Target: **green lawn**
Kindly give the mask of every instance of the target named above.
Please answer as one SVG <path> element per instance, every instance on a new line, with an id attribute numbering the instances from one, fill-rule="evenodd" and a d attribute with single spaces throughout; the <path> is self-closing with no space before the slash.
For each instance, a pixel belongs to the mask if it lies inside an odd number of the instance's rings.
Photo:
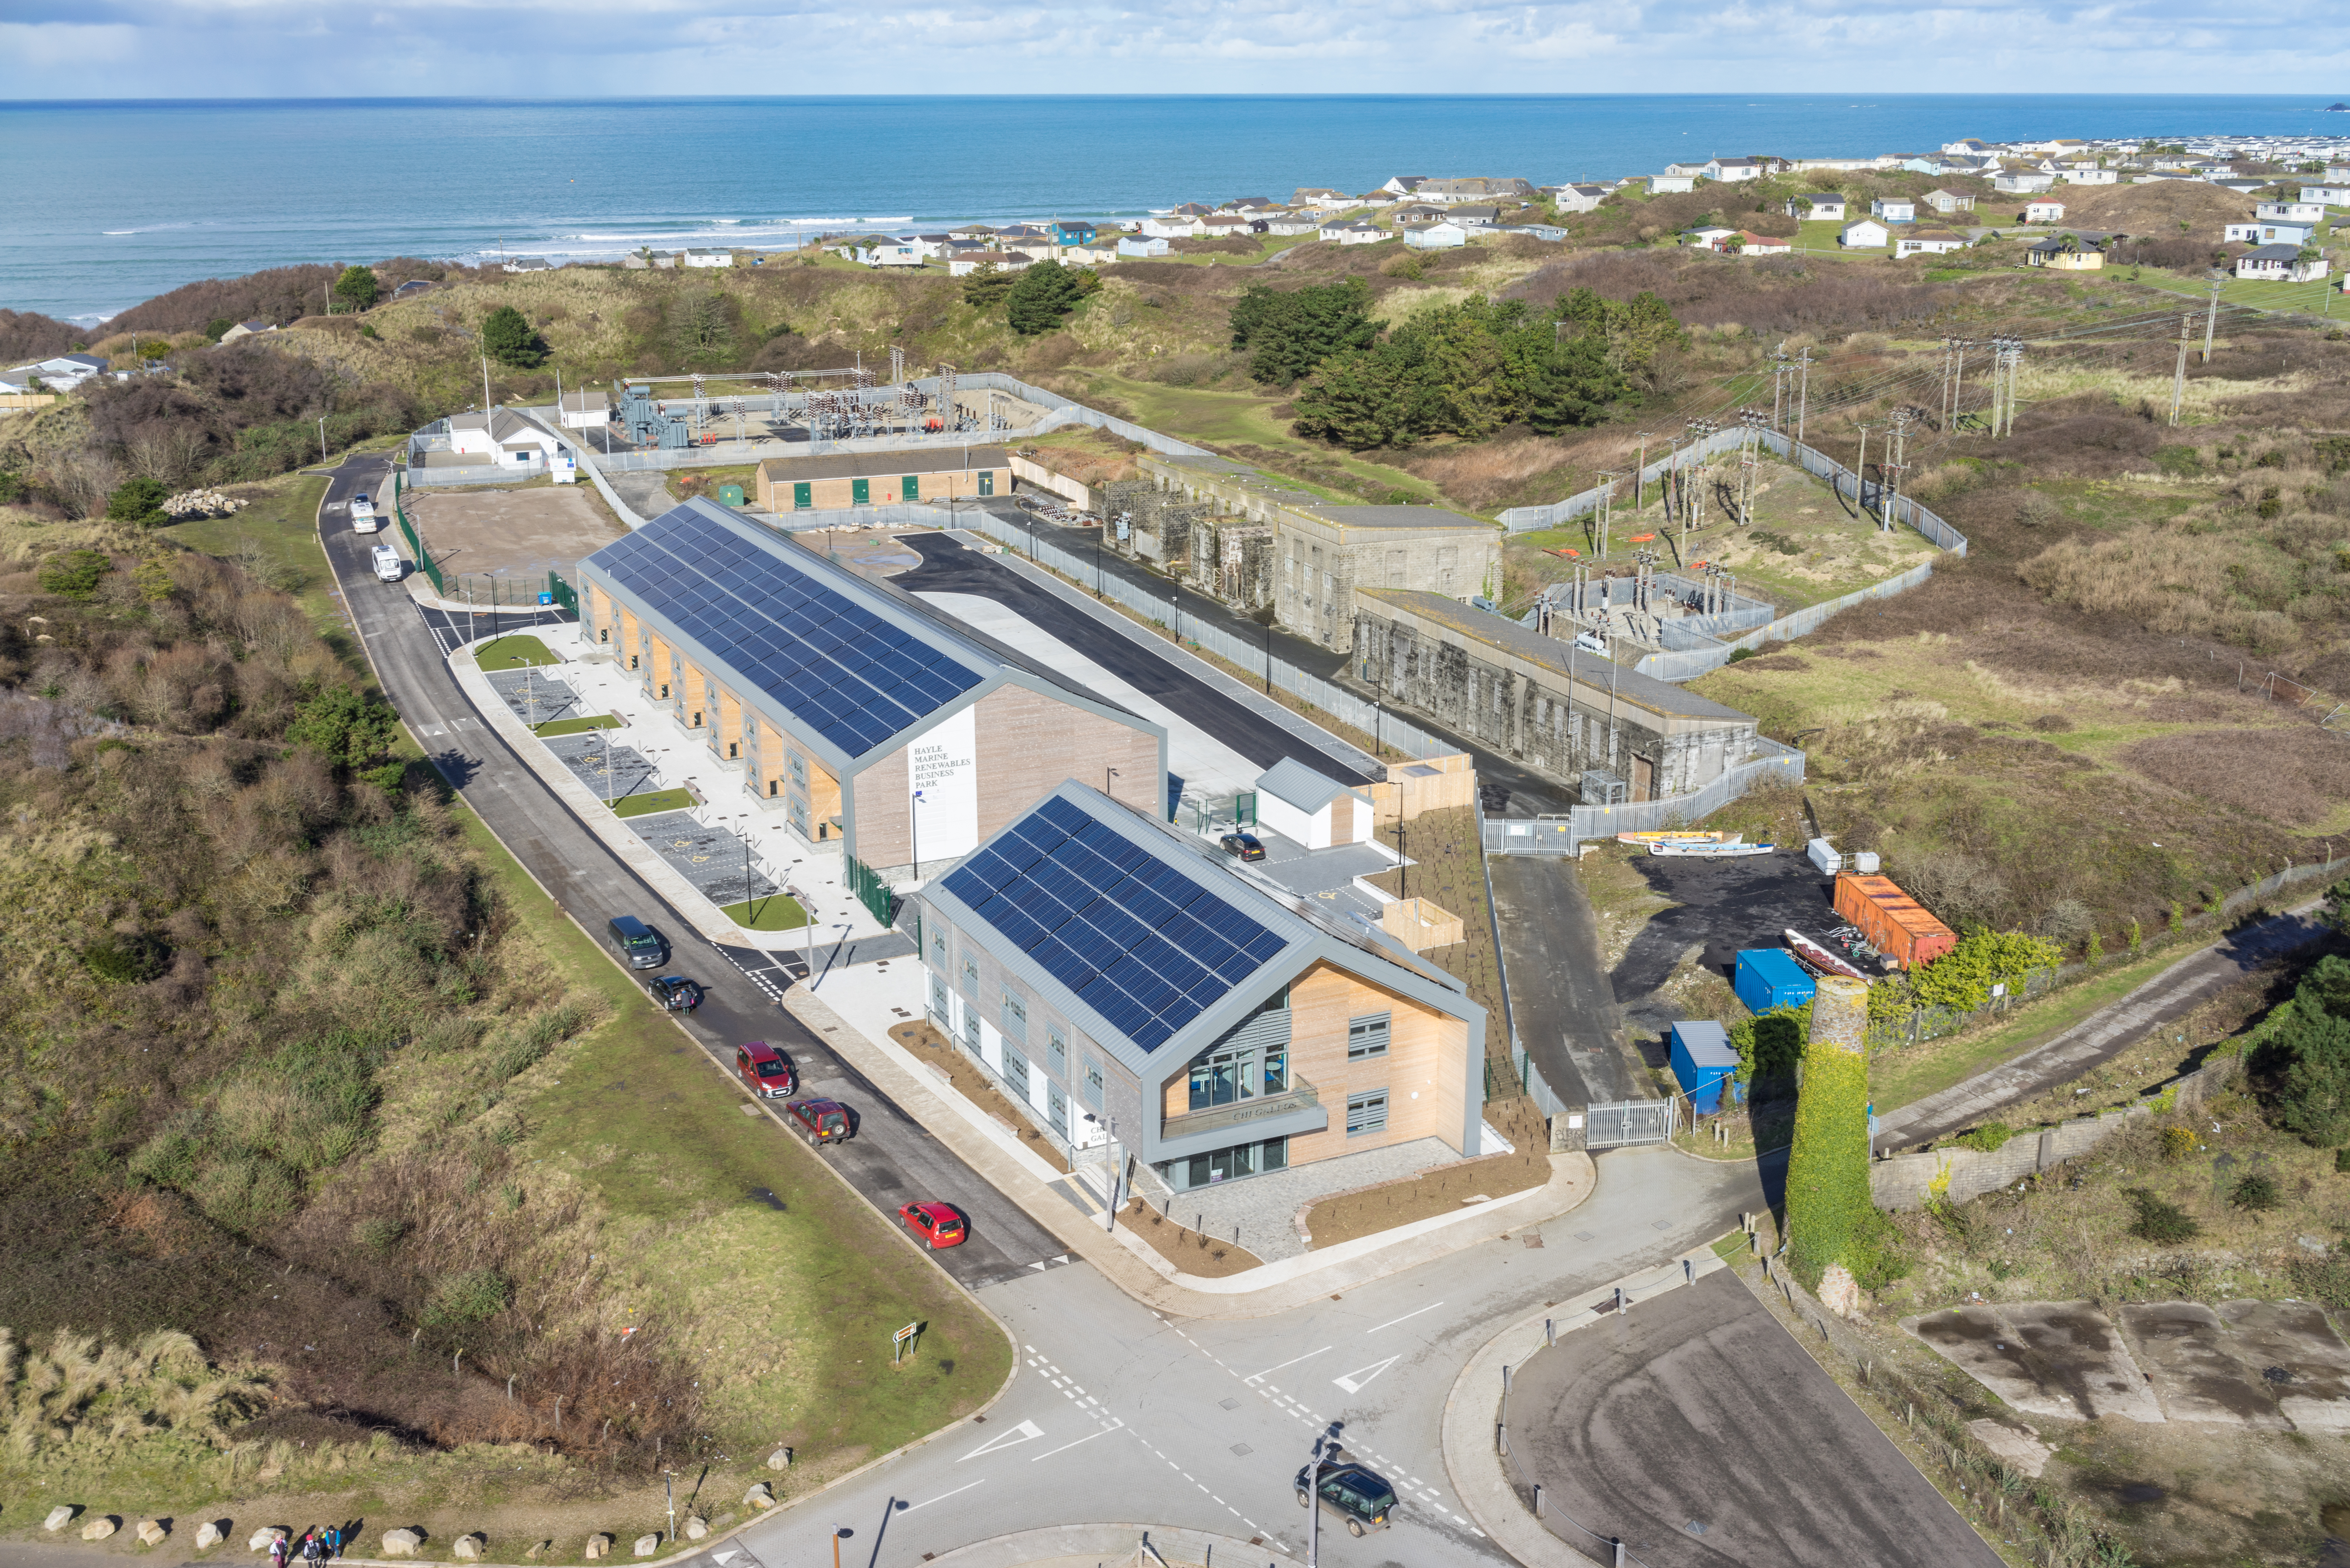
<path id="1" fill-rule="evenodd" d="M 784 894 L 769 897 L 725 907 L 722 909 L 736 925 L 751 929 L 764 931 L 800 930 L 809 923 L 806 913 L 796 900 Z"/>
<path id="2" fill-rule="evenodd" d="M 2291 284 L 2228 278 L 2222 285 L 2221 298 L 2225 303 L 2262 309 L 2330 316 L 2343 278 L 2338 275 L 2311 283 Z M 2199 303 L 2208 300 L 2208 288 L 2203 283 L 2146 268 L 2135 280 L 2156 289 L 2185 296 Z"/>
<path id="3" fill-rule="evenodd" d="M 1279 400 L 1252 392 L 1176 387 L 1097 373 L 1091 381 L 1129 408 L 1138 422 L 1180 438 L 1214 446 L 1251 444 L 1299 452 L 1321 462 L 1332 462 L 1353 474 L 1432 502 L 1442 499 L 1435 485 L 1403 470 L 1308 443 L 1292 434 L 1284 422 L 1272 416 Z"/>
<path id="4" fill-rule="evenodd" d="M 475 653 L 479 668 L 485 671 L 511 670 L 526 667 L 549 667 L 562 662 L 537 638 L 525 634 L 508 634 L 481 647 Z"/>
<path id="5" fill-rule="evenodd" d="M 534 727 L 534 733 L 545 738 L 549 738 L 601 730 L 616 730 L 622 727 L 621 722 L 611 715 L 595 715 L 546 722 Z"/>
<path id="6" fill-rule="evenodd" d="M 624 818 L 691 808 L 696 803 L 689 791 L 681 788 L 649 792 L 622 797 L 612 807 L 617 816 Z"/>
<path id="7" fill-rule="evenodd" d="M 455 813 L 500 896 L 567 981 L 602 993 L 614 1014 L 527 1107 L 533 1153 L 577 1175 L 619 1216 L 638 1222 L 628 1310 L 638 1323 L 670 1317 L 707 1325 L 719 1344 L 678 1345 L 683 1355 L 710 1357 L 704 1388 L 712 1430 L 738 1456 L 792 1442 L 806 1463 L 775 1479 L 779 1494 L 804 1490 L 827 1469 L 891 1449 L 969 1412 L 993 1395 L 1010 1372 L 1012 1348 L 998 1326 L 925 1258 L 891 1239 L 888 1221 L 768 1119 L 741 1114 L 748 1103 L 561 911 L 468 811 Z M 890 1332 L 910 1321 L 928 1324 L 917 1357 L 894 1371 L 889 1359 Z"/>
<path id="8" fill-rule="evenodd" d="M 2007 1023 L 1979 1033 L 1965 1033 L 1881 1054 L 1871 1062 L 1870 1077 L 1874 1102 L 1880 1115 L 1953 1085 L 2033 1049 L 2192 952 L 2191 946 L 2174 946 L 2070 987 L 2053 996 L 2015 1010 Z"/>
<path id="9" fill-rule="evenodd" d="M 1197 265 L 1257 265 L 1282 251 L 1317 242 L 1314 235 L 1267 235 L 1251 236 L 1262 241 L 1254 255 L 1216 253 L 1188 254 L 1175 252 L 1150 260 Z"/>

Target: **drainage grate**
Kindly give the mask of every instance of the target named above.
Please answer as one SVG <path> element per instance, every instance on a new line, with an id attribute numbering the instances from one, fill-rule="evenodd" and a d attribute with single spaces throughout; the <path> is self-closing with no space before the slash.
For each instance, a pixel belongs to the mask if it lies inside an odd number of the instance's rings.
<path id="1" fill-rule="evenodd" d="M 1670 1230 L 1672 1222 L 1669 1220 L 1659 1220 L 1652 1223 L 1652 1229 L 1660 1232 Z"/>
<path id="2" fill-rule="evenodd" d="M 1253 1449 L 1248 1445 L 1243 1443 L 1232 1445 L 1231 1449 L 1232 1453 L 1236 1457 L 1245 1458 L 1253 1453 Z"/>
<path id="3" fill-rule="evenodd" d="M 1588 1243 L 1596 1240 L 1595 1234 L 1587 1231 L 1575 1232 L 1575 1239 L 1579 1241 Z"/>
<path id="4" fill-rule="evenodd" d="M 1241 1402 L 1235 1397 L 1229 1397 L 1220 1401 L 1220 1407 L 1227 1411 L 1234 1410 L 1239 1407 Z"/>
<path id="5" fill-rule="evenodd" d="M 1691 1520 L 1684 1525 L 1685 1532 L 1694 1536 L 1701 1537 L 1708 1533 L 1709 1527 L 1701 1521 Z"/>

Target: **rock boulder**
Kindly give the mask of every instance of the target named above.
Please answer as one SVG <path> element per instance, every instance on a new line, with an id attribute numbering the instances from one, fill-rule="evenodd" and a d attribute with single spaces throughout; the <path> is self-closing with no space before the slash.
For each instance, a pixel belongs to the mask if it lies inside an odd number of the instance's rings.
<path id="1" fill-rule="evenodd" d="M 477 1561 L 482 1559 L 486 1543 L 485 1535 L 480 1532 L 473 1532 L 459 1537 L 453 1543 L 454 1557 L 462 1560 Z"/>
<path id="2" fill-rule="evenodd" d="M 418 1530 L 402 1527 L 386 1532 L 381 1540 L 381 1554 L 386 1557 L 413 1557 L 423 1544 L 423 1533 Z"/>
<path id="3" fill-rule="evenodd" d="M 775 1501 L 770 1483 L 762 1481 L 754 1485 L 744 1495 L 743 1501 L 746 1506 L 760 1510 L 771 1508 Z"/>
<path id="4" fill-rule="evenodd" d="M 80 1511 L 73 1505 L 58 1505 L 51 1510 L 47 1515 L 44 1525 L 45 1530 L 52 1532 L 59 1531 L 70 1523 Z"/>
<path id="5" fill-rule="evenodd" d="M 590 1535 L 586 1544 L 584 1554 L 588 1559 L 599 1559 L 608 1554 L 614 1542 L 614 1537 L 608 1533 L 598 1533 Z"/>
<path id="6" fill-rule="evenodd" d="M 770 1469 L 780 1471 L 787 1469 L 791 1465 L 793 1458 L 793 1451 L 788 1446 L 776 1449 L 767 1459 L 766 1465 Z"/>
<path id="7" fill-rule="evenodd" d="M 639 1537 L 634 1543 L 634 1554 L 639 1557 L 649 1557 L 657 1553 L 661 1544 L 661 1536 L 658 1533 L 650 1533 Z"/>
<path id="8" fill-rule="evenodd" d="M 199 1525 L 195 1539 L 197 1550 L 204 1550 L 219 1544 L 226 1539 L 231 1521 L 206 1521 Z"/>
<path id="9" fill-rule="evenodd" d="M 100 1515 L 88 1521 L 80 1532 L 81 1538 L 86 1541 L 95 1541 L 106 1539 L 117 1532 L 120 1526 L 120 1520 L 114 1516 Z"/>
<path id="10" fill-rule="evenodd" d="M 265 1551 L 272 1542 L 290 1539 L 290 1532 L 286 1527 L 263 1527 L 255 1531 L 248 1539 L 248 1550 L 255 1552 Z"/>
<path id="11" fill-rule="evenodd" d="M 690 1515 L 684 1522 L 683 1530 L 687 1538 L 695 1541 L 702 1540 L 711 1532 L 708 1521 L 700 1515 Z"/>
<path id="12" fill-rule="evenodd" d="M 161 1522 L 153 1519 L 142 1519 L 136 1527 L 136 1534 L 142 1543 L 151 1547 L 161 1545 L 168 1538 L 169 1531 Z"/>

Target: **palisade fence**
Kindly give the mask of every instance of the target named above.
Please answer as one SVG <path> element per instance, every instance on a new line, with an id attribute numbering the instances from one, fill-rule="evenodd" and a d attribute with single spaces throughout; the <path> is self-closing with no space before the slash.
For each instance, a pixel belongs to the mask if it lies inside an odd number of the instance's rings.
<path id="1" fill-rule="evenodd" d="M 1612 805 L 1577 805 L 1565 813 L 1524 819 L 1487 820 L 1482 830 L 1483 848 L 1488 855 L 1575 856 L 1582 840 L 1607 838 L 1627 831 L 1648 831 L 1689 826 L 1759 786 L 1769 784 L 1800 784 L 1805 780 L 1805 754 L 1799 750 L 1757 735 L 1753 760 L 1727 770 L 1703 787 L 1685 794 Z"/>
<path id="2" fill-rule="evenodd" d="M 962 514 L 959 525 L 995 541 L 1076 583 L 1096 576 L 1102 595 L 1160 625 L 1172 625 L 1180 639 L 1237 666 L 1253 680 L 1293 696 L 1387 745 L 1416 758 L 1457 754 L 1463 749 L 1460 742 L 1432 734 L 1392 714 L 1381 704 L 1268 655 L 1263 646 L 1217 626 L 1182 616 L 1179 604 L 1122 576 L 1096 573 L 1095 563 L 982 509 Z"/>
<path id="3" fill-rule="evenodd" d="M 1669 680 L 1684 680 L 1724 666 L 1736 649 L 1759 649 L 1765 642 L 1790 640 L 1808 634 L 1835 615 L 1871 598 L 1894 596 L 1922 585 L 1931 575 L 1933 563 L 1928 562 L 1852 594 L 1794 612 L 1738 637 L 1649 655 L 1633 666 L 1638 672 Z M 1849 499 L 1861 513 L 1910 526 L 1943 550 L 1963 557 L 1969 549 L 1965 536 L 1912 498 L 1896 494 L 1781 431 L 1753 431 L 1761 445 L 1829 483 L 1840 505 Z M 1547 506 L 1513 508 L 1498 514 L 1512 534 L 1552 528 L 1596 513 L 1611 486 L 1602 484 Z M 1749 436 L 1744 429 L 1729 429 L 1641 470 L 1641 484 L 1661 481 L 1696 452 L 1700 460 L 1739 448 Z"/>
<path id="4" fill-rule="evenodd" d="M 393 475 L 393 507 L 396 522 L 416 561 L 432 585 L 436 594 L 445 594 L 445 588 L 441 569 L 429 553 L 405 511 L 401 500 L 408 471 L 395 469 Z"/>

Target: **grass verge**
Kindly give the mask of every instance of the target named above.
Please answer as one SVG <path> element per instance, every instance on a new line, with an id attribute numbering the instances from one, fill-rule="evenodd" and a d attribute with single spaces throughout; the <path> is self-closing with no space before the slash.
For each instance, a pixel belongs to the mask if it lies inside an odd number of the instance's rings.
<path id="1" fill-rule="evenodd" d="M 238 562 L 269 586 L 291 594 L 339 660 L 358 673 L 367 673 L 368 666 L 317 541 L 317 510 L 330 482 L 326 477 L 287 475 L 255 487 L 234 487 L 250 500 L 246 509 L 233 515 L 177 524 L 157 532 L 191 550 Z"/>
<path id="2" fill-rule="evenodd" d="M 723 907 L 723 910 L 736 925 L 745 929 L 764 931 L 798 930 L 808 925 L 808 915 L 796 900 L 787 896 L 777 895 Z"/>
<path id="3" fill-rule="evenodd" d="M 509 670 L 527 667 L 548 667 L 561 662 L 538 638 L 524 634 L 507 634 L 476 649 L 477 663 L 484 671 Z"/>
<path id="4" fill-rule="evenodd" d="M 616 730 L 623 727 L 621 721 L 610 715 L 597 715 L 549 721 L 532 727 L 534 733 L 543 738 L 549 738 L 601 730 Z"/>
<path id="5" fill-rule="evenodd" d="M 616 816 L 626 818 L 690 808 L 697 803 L 689 791 L 680 788 L 656 791 L 625 796 L 612 805 Z"/>

